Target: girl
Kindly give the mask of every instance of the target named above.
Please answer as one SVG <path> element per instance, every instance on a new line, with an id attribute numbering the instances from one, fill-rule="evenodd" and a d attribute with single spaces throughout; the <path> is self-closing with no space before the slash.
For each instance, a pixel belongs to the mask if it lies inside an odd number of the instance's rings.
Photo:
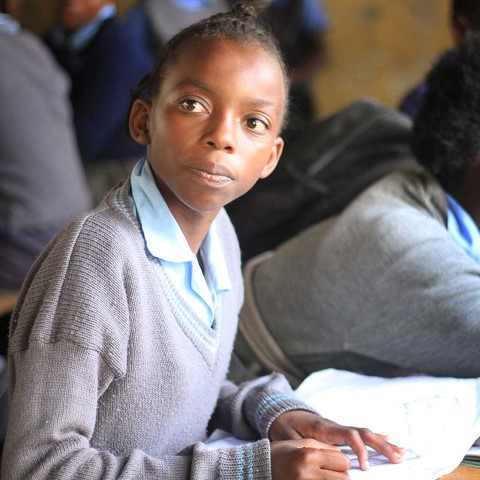
<path id="1" fill-rule="evenodd" d="M 285 115 L 288 86 L 284 67 L 273 38 L 258 24 L 250 9 L 239 6 L 234 12 L 216 15 L 181 32 L 166 45 L 150 74 L 134 92 L 129 121 L 131 136 L 147 148 L 147 158 L 139 161 L 129 180 L 112 191 L 95 211 L 81 217 L 58 235 L 41 255 L 28 277 L 12 320 L 9 358 L 11 413 L 3 459 L 3 478 L 68 479 L 189 479 L 262 479 L 347 478 L 348 461 L 337 448 L 317 442 L 347 443 L 357 452 L 363 469 L 367 466 L 366 443 L 398 462 L 403 452 L 380 436 L 363 429 L 343 427 L 324 419 L 294 397 L 284 378 L 277 374 L 237 387 L 225 380 L 243 292 L 238 243 L 222 206 L 246 192 L 259 179 L 273 172 L 284 146 L 279 134 Z M 242 447 L 209 451 L 203 445 L 208 427 L 228 430 L 241 437 L 262 439 Z"/>

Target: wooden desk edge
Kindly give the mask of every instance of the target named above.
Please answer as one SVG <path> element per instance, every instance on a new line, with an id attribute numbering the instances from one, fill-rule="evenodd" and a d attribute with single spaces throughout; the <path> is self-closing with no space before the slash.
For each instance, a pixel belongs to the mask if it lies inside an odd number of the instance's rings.
<path id="1" fill-rule="evenodd" d="M 445 476 L 441 477 L 441 480 L 480 480 L 480 469 L 463 465 L 461 465 L 451 473 Z"/>

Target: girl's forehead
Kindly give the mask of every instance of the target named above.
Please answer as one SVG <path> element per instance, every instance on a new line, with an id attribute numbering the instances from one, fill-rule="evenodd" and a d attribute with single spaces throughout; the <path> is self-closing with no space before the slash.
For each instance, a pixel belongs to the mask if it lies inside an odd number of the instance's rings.
<path id="1" fill-rule="evenodd" d="M 185 40 L 182 45 L 178 48 L 176 57 L 180 58 L 183 56 L 191 57 L 192 55 L 209 56 L 217 56 L 230 55 L 233 53 L 243 55 L 246 57 L 256 53 L 259 56 L 264 56 L 276 60 L 274 56 L 263 47 L 261 43 L 255 40 L 239 39 L 235 39 L 228 37 L 223 37 L 219 36 L 206 39 L 195 37 Z"/>
<path id="2" fill-rule="evenodd" d="M 228 75 L 232 73 L 238 76 L 246 76 L 251 72 L 263 78 L 269 78 L 273 88 L 285 89 L 286 82 L 282 68 L 278 59 L 270 52 L 263 48 L 259 42 L 253 41 L 240 41 L 228 38 L 221 37 L 204 40 L 195 38 L 185 41 L 178 50 L 165 71 L 165 77 L 181 71 L 185 74 L 197 76 L 212 74 L 221 74 Z"/>

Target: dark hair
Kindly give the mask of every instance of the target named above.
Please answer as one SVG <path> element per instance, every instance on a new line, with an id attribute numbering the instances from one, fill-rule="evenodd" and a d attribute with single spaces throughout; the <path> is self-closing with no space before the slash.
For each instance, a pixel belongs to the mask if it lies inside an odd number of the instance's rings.
<path id="1" fill-rule="evenodd" d="M 191 39 L 205 40 L 221 38 L 227 38 L 239 43 L 245 44 L 258 43 L 262 49 L 277 59 L 282 70 L 287 94 L 289 89 L 288 73 L 279 47 L 276 38 L 266 25 L 257 17 L 255 9 L 242 3 L 237 3 L 232 11 L 219 13 L 187 27 L 171 38 L 159 52 L 151 72 L 142 79 L 137 86 L 131 91 L 130 112 L 133 102 L 140 97 L 151 99 L 158 93 L 167 67 L 184 44 Z M 283 123 L 285 123 L 288 109 L 288 99 L 286 97 Z"/>
<path id="2" fill-rule="evenodd" d="M 480 150 L 480 36 L 471 34 L 467 36 L 465 45 L 451 50 L 444 54 L 427 76 L 427 90 L 418 114 L 414 122 L 412 137 L 412 149 L 419 162 L 437 178 L 445 190 L 452 193 L 460 186 L 467 168 L 476 158 Z"/>
<path id="3" fill-rule="evenodd" d="M 452 23 L 454 23 L 457 15 L 462 14 L 466 16 L 469 20 L 473 29 L 478 31 L 480 28 L 480 0 L 453 0 L 452 5 Z"/>

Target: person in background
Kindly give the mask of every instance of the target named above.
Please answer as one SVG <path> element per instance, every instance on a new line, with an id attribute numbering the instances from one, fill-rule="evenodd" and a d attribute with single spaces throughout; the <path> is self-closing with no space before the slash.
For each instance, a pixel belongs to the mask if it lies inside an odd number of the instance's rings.
<path id="1" fill-rule="evenodd" d="M 480 0 L 452 0 L 451 5 L 451 24 L 453 40 L 456 47 L 463 45 L 468 34 L 477 33 L 480 31 Z M 426 86 L 425 82 L 421 82 L 420 84 L 412 88 L 402 99 L 399 106 L 399 110 L 412 118 L 416 116 L 426 91 Z"/>
<path id="2" fill-rule="evenodd" d="M 118 18 L 115 2 L 107 0 L 57 0 L 56 9 L 56 23 L 46 34 L 45 40 L 59 63 L 69 75 L 72 83 L 70 98 L 73 106 L 75 128 L 81 155 L 87 171 L 87 177 L 95 202 L 99 201 L 109 188 L 128 175 L 135 160 L 145 152 L 144 147 L 135 143 L 128 137 L 124 122 L 129 102 L 129 92 L 150 69 L 153 62 L 152 52 L 145 47 L 141 38 Z"/>
<path id="3" fill-rule="evenodd" d="M 366 374 L 388 376 L 418 373 L 438 376 L 479 377 L 480 305 L 480 37 L 470 36 L 463 46 L 447 52 L 428 75 L 426 95 L 414 124 L 412 136 L 413 151 L 420 164 L 417 168 L 401 169 L 383 178 L 364 191 L 340 214 L 314 226 L 288 241 L 276 250 L 254 258 L 245 267 L 245 298 L 230 377 L 237 381 L 272 370 L 285 372 L 295 385 L 313 371 L 328 368 L 346 369 Z"/>
<path id="4" fill-rule="evenodd" d="M 32 264 L 45 246 L 59 230 L 79 214 L 91 208 L 91 201 L 77 149 L 68 94 L 69 83 L 65 74 L 59 68 L 39 37 L 22 30 L 16 19 L 21 6 L 18 0 L 0 0 L 0 181 L 0 296 L 2 303 L 0 314 L 0 445 L 3 445 L 8 414 L 7 387 L 5 360 L 7 353 L 8 327 L 12 306 Z"/>
<path id="5" fill-rule="evenodd" d="M 290 96 L 291 109 L 288 130 L 289 136 L 312 122 L 318 115 L 314 96 L 312 90 L 312 78 L 319 68 L 325 64 L 327 57 L 327 34 L 329 27 L 329 18 L 321 0 L 273 0 L 263 2 L 264 8 L 261 17 L 272 29 L 278 39 L 289 69 L 291 83 Z"/>
<path id="6" fill-rule="evenodd" d="M 318 477 L 348 479 L 349 460 L 334 444 L 349 444 L 357 454 L 362 469 L 368 469 L 368 444 L 394 462 L 401 462 L 404 450 L 388 442 L 386 437 L 361 428 L 345 427 L 324 419 L 295 397 L 283 375 L 274 374 L 238 387 L 225 380 L 243 294 L 239 247 L 235 233 L 223 207 L 250 189 L 258 179 L 268 176 L 276 166 L 284 146 L 280 134 L 287 108 L 288 77 L 276 41 L 256 20 L 254 10 L 239 4 L 233 12 L 215 15 L 180 32 L 162 49 L 152 70 L 133 91 L 128 125 L 133 139 L 147 147 L 147 156 L 139 161 L 128 180 L 109 192 L 103 203 L 62 231 L 41 255 L 24 286 L 13 317 L 9 357 L 11 411 L 2 464 L 2 478 L 69 479 L 132 479 L 136 478 L 298 480 Z M 209 451 L 204 444 L 208 430 L 218 427 L 257 442 L 230 448 Z"/>
<path id="7" fill-rule="evenodd" d="M 72 114 L 68 96 L 69 81 L 41 40 L 31 33 L 22 30 L 14 15 L 18 8 L 17 0 L 3 0 L 0 4 L 0 55 L 2 67 L 0 73 L 0 209 L 0 293 L 18 290 L 36 257 L 52 237 L 76 216 L 90 208 L 91 202 L 78 152 L 72 120 Z"/>

